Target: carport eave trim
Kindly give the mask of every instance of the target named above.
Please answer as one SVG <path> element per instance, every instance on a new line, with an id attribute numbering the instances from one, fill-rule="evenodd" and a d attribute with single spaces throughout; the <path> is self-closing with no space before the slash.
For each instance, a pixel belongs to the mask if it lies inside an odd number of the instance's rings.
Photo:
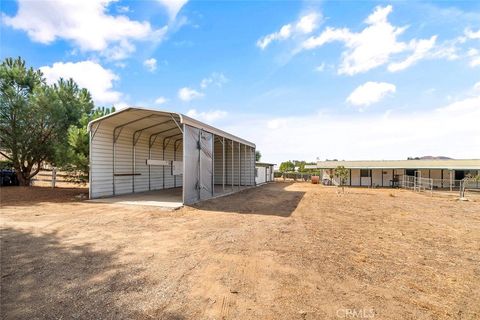
<path id="1" fill-rule="evenodd" d="M 251 142 L 241 138 L 234 135 L 212 126 L 192 118 L 179 113 L 176 114 L 180 116 L 181 123 L 200 129 L 204 130 L 218 136 L 224 137 L 228 139 L 242 144 L 247 145 L 253 148 L 257 148 L 255 144 Z"/>

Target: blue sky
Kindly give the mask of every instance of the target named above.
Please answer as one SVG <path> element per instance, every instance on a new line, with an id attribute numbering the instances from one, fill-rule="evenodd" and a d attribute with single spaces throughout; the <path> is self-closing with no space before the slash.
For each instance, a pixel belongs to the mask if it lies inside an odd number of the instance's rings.
<path id="1" fill-rule="evenodd" d="M 177 111 L 193 116 L 255 142 L 264 155 L 263 160 L 277 162 L 289 159 L 403 159 L 409 156 L 444 155 L 459 158 L 480 158 L 480 1 L 461 2 L 297 1 L 195 1 L 173 0 L 131 1 L 7 1 L 2 1 L 1 57 L 22 56 L 29 65 L 42 69 L 48 82 L 54 82 L 60 77 L 71 77 L 90 90 L 97 106 L 139 106 Z"/>

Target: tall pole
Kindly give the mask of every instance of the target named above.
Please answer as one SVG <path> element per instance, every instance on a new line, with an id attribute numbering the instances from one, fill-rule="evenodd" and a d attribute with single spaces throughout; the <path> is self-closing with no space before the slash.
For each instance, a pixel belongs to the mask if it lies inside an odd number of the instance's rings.
<path id="1" fill-rule="evenodd" d="M 238 143 L 239 149 L 238 147 L 239 153 L 238 159 L 239 161 L 239 185 L 238 185 L 240 190 L 241 186 L 241 146 L 240 142 Z"/>
<path id="2" fill-rule="evenodd" d="M 215 159 L 215 135 L 212 134 L 212 171 L 211 183 L 212 191 L 211 190 L 212 197 L 214 196 L 215 182 L 215 163 L 214 165 Z"/>
<path id="3" fill-rule="evenodd" d="M 222 183 L 223 193 L 225 193 L 225 139 L 226 138 L 222 137 Z"/>

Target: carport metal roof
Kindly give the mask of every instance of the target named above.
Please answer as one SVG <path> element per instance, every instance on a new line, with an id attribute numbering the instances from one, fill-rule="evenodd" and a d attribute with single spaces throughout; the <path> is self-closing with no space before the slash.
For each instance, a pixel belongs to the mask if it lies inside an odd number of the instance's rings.
<path id="1" fill-rule="evenodd" d="M 181 131 L 179 124 L 184 124 L 204 130 L 211 133 L 249 146 L 255 148 L 255 144 L 219 129 L 184 115 L 180 113 L 167 111 L 157 110 L 135 107 L 128 107 L 96 119 L 90 122 L 88 126 L 88 130 L 95 133 L 100 125 L 105 125 L 120 129 L 125 128 L 135 131 L 142 131 L 146 133 L 157 133 L 160 127 L 164 126 L 172 130 L 178 127 Z"/>

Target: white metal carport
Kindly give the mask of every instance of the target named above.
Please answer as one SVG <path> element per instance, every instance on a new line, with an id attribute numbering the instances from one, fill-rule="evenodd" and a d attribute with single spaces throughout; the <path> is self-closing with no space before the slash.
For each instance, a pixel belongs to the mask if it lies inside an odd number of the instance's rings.
<path id="1" fill-rule="evenodd" d="M 89 123 L 90 145 L 90 184 L 89 195 L 90 199 L 142 193 L 142 197 L 149 195 L 148 199 L 162 199 L 162 190 L 182 188 L 182 192 L 167 192 L 170 196 L 174 194 L 181 194 L 180 204 L 189 204 L 237 191 L 255 185 L 255 144 L 179 113 L 138 108 L 126 108 L 95 120 Z"/>

